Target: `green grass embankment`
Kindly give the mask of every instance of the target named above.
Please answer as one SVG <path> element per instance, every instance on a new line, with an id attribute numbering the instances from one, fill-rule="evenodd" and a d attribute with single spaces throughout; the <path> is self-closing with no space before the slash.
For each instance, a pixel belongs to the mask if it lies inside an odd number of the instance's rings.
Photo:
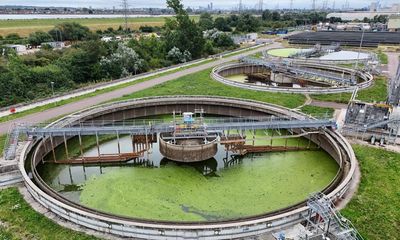
<path id="1" fill-rule="evenodd" d="M 3 240 L 30 239 L 51 240 L 55 239 L 60 240 L 68 240 L 72 239 L 77 240 L 86 240 L 97 239 L 97 238 L 64 228 L 42 215 L 33 210 L 22 197 L 17 188 L 9 188 L 0 191 L 0 239 Z"/>
<path id="2" fill-rule="evenodd" d="M 131 94 L 122 97 L 111 101 L 124 100 L 143 97 L 156 96 L 185 95 L 209 95 L 231 97 L 255 100 L 270 103 L 276 104 L 290 108 L 294 108 L 304 103 L 305 97 L 299 94 L 293 94 L 273 93 L 258 91 L 248 90 L 230 86 L 223 84 L 212 79 L 210 76 L 211 69 L 207 69 L 193 74 L 187 75 L 171 81 Z"/>
<path id="3" fill-rule="evenodd" d="M 366 240 L 373 240 L 377 239 L 394 240 L 399 239 L 400 223 L 400 154 L 366 146 L 357 145 L 353 145 L 356 156 L 360 164 L 361 172 L 361 182 L 358 191 L 356 195 L 342 212 L 345 217 L 350 219 L 357 229 Z"/>
<path id="4" fill-rule="evenodd" d="M 369 88 L 358 91 L 357 100 L 373 103 L 374 102 L 382 102 L 386 101 L 387 95 L 387 77 L 380 76 L 375 78 L 373 86 L 369 87 Z M 340 93 L 338 94 L 329 94 L 311 95 L 312 99 L 323 101 L 342 103 L 348 103 L 351 97 L 352 93 Z"/>

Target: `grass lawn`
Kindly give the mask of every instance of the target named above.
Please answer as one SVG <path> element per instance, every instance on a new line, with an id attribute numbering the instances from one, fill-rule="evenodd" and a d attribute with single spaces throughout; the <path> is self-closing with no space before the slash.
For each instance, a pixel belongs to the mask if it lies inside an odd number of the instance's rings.
<path id="1" fill-rule="evenodd" d="M 372 87 L 362 90 L 358 91 L 358 95 L 356 99 L 359 100 L 372 103 L 375 102 L 381 102 L 386 101 L 387 95 L 387 78 L 382 76 L 378 76 L 380 77 L 375 77 L 374 84 Z M 337 94 L 331 94 L 311 95 L 311 99 L 312 98 L 316 100 L 333 102 L 344 103 L 348 103 L 350 99 L 352 94 L 350 93 L 341 93 Z"/>
<path id="2" fill-rule="evenodd" d="M 10 188 L 0 191 L 0 222 L 5 223 L 0 225 L 0 240 L 27 239 L 35 239 L 48 240 L 52 239 L 67 240 L 71 239 L 78 240 L 82 240 L 97 239 L 97 238 L 73 231 L 60 226 L 32 209 L 23 198 L 17 189 L 18 188 Z"/>
<path id="3" fill-rule="evenodd" d="M 65 22 L 76 22 L 88 27 L 92 30 L 104 30 L 110 27 L 117 29 L 119 26 L 124 24 L 123 18 L 75 18 L 73 19 L 34 19 L 12 20 L 0 20 L 0 35 L 5 36 L 11 33 L 18 33 L 19 35 L 24 37 L 29 35 L 30 33 L 41 30 L 42 31 L 48 31 L 54 27 L 57 24 Z M 147 25 L 150 26 L 162 26 L 165 22 L 165 17 L 157 17 L 147 17 L 129 18 L 128 23 L 130 28 L 136 30 L 141 26 Z M 196 20 L 200 17 L 196 16 L 191 17 Z"/>
<path id="4" fill-rule="evenodd" d="M 380 51 L 377 53 L 380 63 L 383 64 L 388 64 L 388 58 L 387 54 L 383 53 L 385 52 Z"/>
<path id="5" fill-rule="evenodd" d="M 3 154 L 3 153 L 5 142 L 7 135 L 3 134 L 5 135 L 0 135 L 0 158 Z"/>
<path id="6" fill-rule="evenodd" d="M 124 100 L 152 96 L 186 95 L 210 95 L 231 97 L 249 99 L 265 102 L 276 104 L 290 108 L 294 108 L 304 103 L 305 99 L 304 95 L 294 94 L 271 93 L 259 91 L 247 90 L 226 85 L 213 80 L 210 76 L 211 69 L 207 69 L 202 71 L 185 76 L 179 78 L 162 84 L 157 85 L 151 88 L 147 89 L 128 95 L 122 97 L 111 101 Z"/>
<path id="7" fill-rule="evenodd" d="M 400 154 L 365 146 L 357 145 L 353 145 L 358 160 L 359 160 L 362 174 L 361 181 L 357 195 L 352 200 L 346 208 L 342 212 L 345 217 L 349 218 L 364 238 L 370 240 L 379 239 L 392 240 L 399 239 L 400 223 Z"/>
<path id="8" fill-rule="evenodd" d="M 317 117 L 333 117 L 333 114 L 335 110 L 332 108 L 321 107 L 315 106 L 306 105 L 301 108 L 301 111 L 307 114 Z"/>

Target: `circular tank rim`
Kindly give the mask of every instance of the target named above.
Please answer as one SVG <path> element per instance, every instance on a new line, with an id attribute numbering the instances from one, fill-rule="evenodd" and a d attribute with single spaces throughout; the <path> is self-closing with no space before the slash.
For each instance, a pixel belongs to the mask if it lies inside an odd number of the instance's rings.
<path id="1" fill-rule="evenodd" d="M 317 94 L 324 94 L 353 92 L 356 88 L 360 89 L 364 89 L 370 87 L 373 83 L 374 78 L 370 73 L 358 71 L 352 69 L 341 67 L 327 65 L 323 65 L 319 64 L 318 67 L 324 67 L 328 69 L 333 69 L 349 73 L 356 74 L 365 81 L 353 86 L 324 87 L 307 87 L 301 88 L 285 87 L 263 86 L 253 84 L 237 82 L 229 79 L 221 75 L 220 76 L 220 72 L 231 68 L 246 67 L 257 66 L 243 63 L 228 63 L 213 68 L 210 74 L 211 78 L 223 84 L 235 87 L 252 90 L 270 92 L 290 93 Z M 307 65 L 312 66 L 316 64 L 308 62 L 305 62 L 300 64 L 307 66 Z"/>
<path id="2" fill-rule="evenodd" d="M 306 62 L 307 60 L 308 62 L 321 63 L 325 63 L 342 64 L 353 63 L 358 59 L 327 59 L 311 58 L 307 58 Z M 275 59 L 287 59 L 298 60 L 302 60 L 302 58 L 278 57 L 280 56 L 271 55 L 269 52 L 273 50 L 286 49 L 288 48 L 280 47 L 275 47 L 277 48 L 273 48 L 263 51 L 263 56 L 268 57 Z M 368 54 L 369 56 L 368 58 L 360 59 L 358 60 L 361 62 L 365 62 L 373 60 L 373 56 L 372 56 L 371 52 L 364 51 L 360 51 L 360 53 Z M 350 51 L 355 52 L 357 51 L 343 49 L 342 51 Z M 298 49 L 303 50 L 306 48 L 301 48 L 291 47 Z"/>
<path id="3" fill-rule="evenodd" d="M 35 184 L 28 176 L 24 165 L 27 153 L 33 145 L 29 143 L 24 146 L 23 152 L 20 156 L 19 165 L 25 184 L 29 191 L 34 197 L 38 201 L 45 207 L 49 207 L 47 201 L 54 203 L 61 209 L 66 209 L 72 213 L 77 214 L 101 221 L 106 222 L 147 228 L 166 229 L 175 229 L 190 230 L 219 228 L 228 228 L 265 223 L 301 214 L 309 209 L 305 206 L 300 206 L 287 212 L 281 213 L 271 216 L 259 216 L 240 219 L 217 222 L 199 222 L 193 223 L 175 222 L 160 222 L 154 221 L 148 222 L 144 222 L 129 218 L 131 220 L 114 218 L 113 215 L 107 217 L 99 215 L 79 209 L 64 203 L 54 198 L 46 193 Z M 218 97 L 196 96 L 175 96 L 171 97 L 156 97 L 137 99 L 105 104 L 80 111 L 63 118 L 51 124 L 52 125 L 57 124 L 65 120 L 68 124 L 68 117 L 81 116 L 79 115 L 85 112 L 92 114 L 94 109 L 100 109 L 106 106 L 112 106 L 116 104 L 134 104 L 138 102 L 149 101 L 157 102 L 161 100 L 176 100 L 180 101 L 183 99 L 202 102 L 207 101 L 213 102 L 224 101 L 242 102 L 244 104 L 251 104 L 260 106 L 270 110 L 274 109 L 277 114 L 287 114 L 300 119 L 305 118 L 304 114 L 279 106 L 272 104 L 242 99 Z M 350 167 L 349 171 L 336 188 L 327 194 L 327 197 L 333 200 L 340 198 L 346 191 L 353 177 L 355 169 L 356 161 L 353 150 L 345 138 L 336 132 L 331 130 L 326 130 L 330 136 L 342 145 L 349 157 L 350 163 Z M 54 211 L 54 209 L 49 210 Z"/>

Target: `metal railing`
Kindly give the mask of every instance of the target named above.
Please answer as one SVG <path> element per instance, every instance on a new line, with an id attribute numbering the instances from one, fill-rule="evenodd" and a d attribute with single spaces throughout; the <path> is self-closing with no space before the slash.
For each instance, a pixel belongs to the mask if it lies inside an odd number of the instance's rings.
<path id="1" fill-rule="evenodd" d="M 175 131 L 177 128 L 188 131 L 201 129 L 209 131 L 244 130 L 271 129 L 285 129 L 308 128 L 317 128 L 336 127 L 336 121 L 329 119 L 318 119 L 310 118 L 296 119 L 288 117 L 278 117 L 272 116 L 270 117 L 227 118 L 213 118 L 205 119 L 201 122 L 195 122 L 192 124 L 186 124 L 182 121 L 173 121 L 156 119 L 152 120 L 147 119 L 126 121 L 98 121 L 80 122 L 71 124 L 67 124 L 62 127 L 52 126 L 48 126 L 45 124 L 24 124 L 18 126 L 18 131 L 23 132 L 30 136 L 66 136 L 85 135 L 108 134 L 151 134 Z"/>
<path id="2" fill-rule="evenodd" d="M 272 62 L 250 57 L 245 57 L 240 59 L 240 61 L 249 64 L 256 65 L 265 66 L 274 70 L 281 69 L 289 71 L 298 75 L 302 75 L 310 77 L 316 77 L 329 80 L 334 81 L 340 84 L 346 84 L 353 85 L 357 83 L 353 77 L 347 78 L 343 76 L 338 76 L 328 71 L 325 71 L 314 69 L 311 70 L 301 66 L 292 65 L 290 62 Z"/>
<path id="3" fill-rule="evenodd" d="M 335 209 L 333 202 L 322 193 L 317 193 L 309 197 L 307 205 L 312 213 L 307 221 L 310 223 L 318 230 L 322 233 L 326 235 L 331 235 L 335 237 L 334 239 L 343 240 L 363 240 L 363 238 L 356 229 L 352 223 L 341 215 L 340 212 Z M 318 217 L 312 221 L 313 214 L 317 214 Z M 322 228 L 317 225 L 323 225 Z"/>
<path id="4" fill-rule="evenodd" d="M 291 87 L 275 86 L 270 86 L 265 84 L 257 85 L 254 84 L 237 82 L 226 78 L 219 74 L 223 71 L 232 68 L 237 67 L 248 66 L 243 63 L 240 64 L 236 63 L 232 64 L 227 64 L 216 67 L 212 70 L 211 75 L 212 78 L 224 84 L 245 89 L 261 91 L 274 92 L 288 93 L 319 94 L 329 94 L 336 93 L 353 92 L 355 88 L 364 89 L 370 87 L 373 83 L 373 76 L 367 72 L 357 71 L 350 69 L 346 69 L 339 67 L 330 66 L 330 68 L 337 70 L 346 70 L 348 74 L 352 74 L 362 79 L 361 82 L 354 86 L 344 86 L 322 87 L 313 87 L 295 88 Z"/>

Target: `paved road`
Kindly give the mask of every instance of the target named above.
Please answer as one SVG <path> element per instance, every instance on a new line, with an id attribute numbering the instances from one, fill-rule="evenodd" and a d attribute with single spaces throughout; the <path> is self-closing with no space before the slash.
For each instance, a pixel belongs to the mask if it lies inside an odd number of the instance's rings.
<path id="1" fill-rule="evenodd" d="M 399 59 L 400 53 L 392 52 L 386 52 L 386 53 L 388 57 L 388 73 L 389 77 L 393 78 L 396 75 L 398 66 L 399 66 Z"/>
<path id="2" fill-rule="evenodd" d="M 0 123 L 0 135 L 7 133 L 12 123 L 25 122 L 33 123 L 44 122 L 59 116 L 75 112 L 106 101 L 149 88 L 162 83 L 187 75 L 196 72 L 200 71 L 231 61 L 236 60 L 241 57 L 253 54 L 267 49 L 281 47 L 280 43 L 274 43 L 263 47 L 259 48 L 234 56 L 224 58 L 219 60 L 204 64 L 160 77 L 140 83 L 124 88 L 102 94 L 75 102 L 64 105 L 41 112 L 25 116 L 12 121 Z"/>

